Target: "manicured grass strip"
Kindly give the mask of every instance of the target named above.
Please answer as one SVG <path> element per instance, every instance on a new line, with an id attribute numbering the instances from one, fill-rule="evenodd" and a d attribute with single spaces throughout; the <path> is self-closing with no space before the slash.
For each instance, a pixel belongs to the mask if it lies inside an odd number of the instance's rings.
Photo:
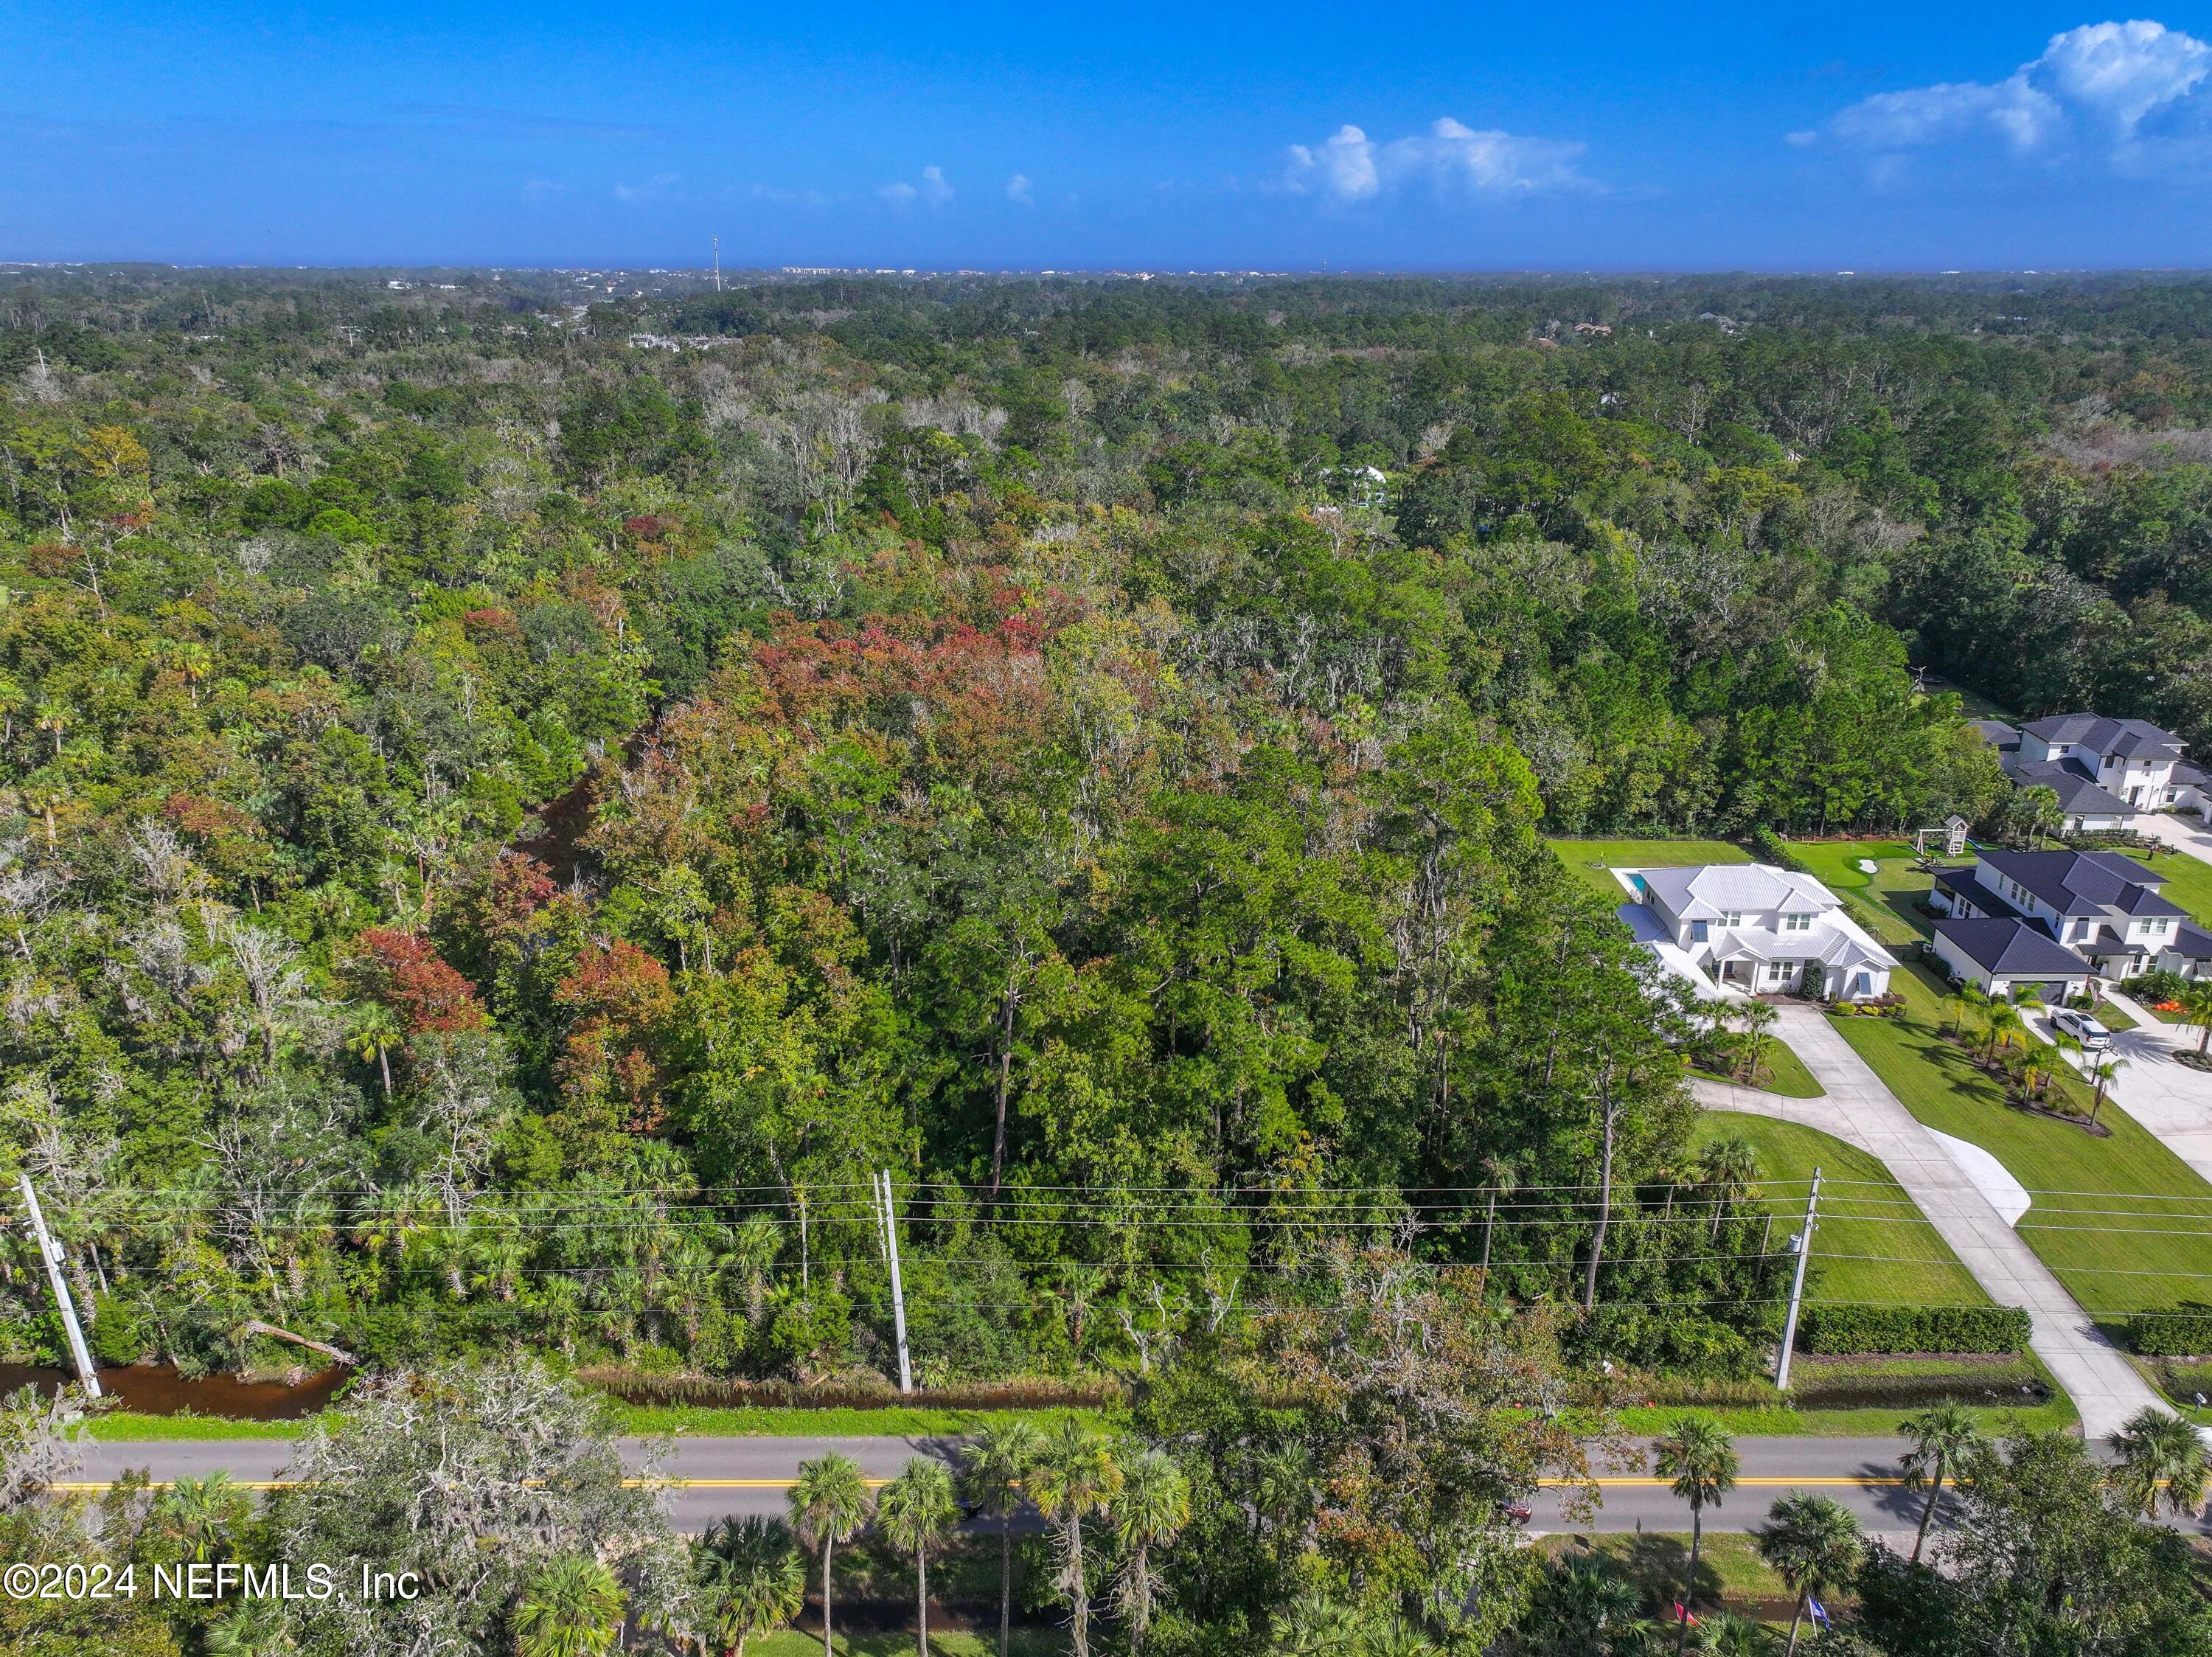
<path id="1" fill-rule="evenodd" d="M 2132 851 L 2126 854 L 2148 865 L 2152 873 L 2162 880 L 2162 894 L 2187 911 L 2199 924 L 2212 927 L 2212 867 L 2182 851 L 2164 850 L 2154 856 Z"/>
<path id="2" fill-rule="evenodd" d="M 1756 1084 L 1759 1090 L 1794 1098 L 1818 1098 L 1825 1092 L 1794 1050 L 1778 1038 L 1770 1038 L 1764 1046 L 1762 1059 L 1763 1075 Z"/>
<path id="3" fill-rule="evenodd" d="M 1932 877 L 1915 868 L 1911 844 L 1902 841 L 1790 841 L 1789 850 L 1844 902 L 1847 912 L 1879 941 L 1888 946 L 1910 947 L 1932 932 L 1933 918 L 1919 913 L 1917 905 L 1932 886 Z M 1856 866 L 1862 859 L 1875 861 L 1878 869 L 1872 875 Z"/>
<path id="4" fill-rule="evenodd" d="M 2212 1298 L 2212 1187 L 2109 1100 L 2100 1117 L 2111 1136 L 2095 1137 L 2077 1126 L 2010 1108 L 2000 1087 L 1941 1034 L 1956 1003 L 1917 966 L 1893 975 L 1893 985 L 1907 998 L 1903 1019 L 1838 1018 L 1836 1027 L 1923 1124 L 1988 1148 L 2037 1198 L 2018 1231 L 2085 1309 L 2104 1320 Z M 2059 1085 L 2087 1106 L 2078 1077 L 2063 1076 Z"/>
<path id="5" fill-rule="evenodd" d="M 300 1437 L 313 1425 L 314 1419 L 283 1421 L 246 1421 L 195 1415 L 152 1415 L 118 1410 L 95 1416 L 88 1423 L 88 1436 L 100 1441 L 168 1441 L 287 1440 Z"/>
<path id="6" fill-rule="evenodd" d="M 1635 1436 L 1655 1435 L 1667 1431 L 1686 1415 L 1714 1416 L 1734 1435 L 1749 1437 L 1788 1436 L 1883 1437 L 1897 1435 L 1899 1422 L 1914 1410 L 1906 1407 L 1865 1408 L 1844 1410 L 1793 1410 L 1784 1408 L 1660 1406 L 1627 1409 L 1618 1412 L 1624 1430 Z M 1967 1406 L 1984 1431 L 1994 1436 L 2008 1431 L 2016 1422 L 2044 1432 L 2073 1426 L 2080 1418 L 2071 1402 L 2060 1392 L 2052 1401 L 2019 1409 Z"/>
<path id="7" fill-rule="evenodd" d="M 1684 1508 L 1686 1528 L 1680 1534 L 1651 1532 L 1593 1533 L 1586 1537 L 1565 1532 L 1544 1538 L 1535 1545 L 1555 1558 L 1595 1556 L 1654 1605 L 1665 1611 L 1680 1596 L 1688 1563 L 1690 1539 Z M 1790 1598 L 1787 1587 L 1758 1553 L 1751 1536 L 1733 1532 L 1707 1532 L 1699 1548 L 1698 1587 L 1699 1614 L 1708 1613 L 1717 1601 L 1729 1609 L 1765 1608 Z M 1722 1506 L 1732 1514 L 1739 1505 L 1761 1514 L 1783 1490 L 1745 1489 L 1723 1499 Z"/>
<path id="8" fill-rule="evenodd" d="M 1741 1136 L 1753 1144 L 1762 1177 L 1776 1184 L 1768 1203 L 1783 1237 L 1782 1223 L 1802 1221 L 1808 1182 L 1816 1165 L 1831 1181 L 1808 1272 L 1808 1298 L 1823 1301 L 1896 1305 L 1987 1306 L 1990 1299 L 1876 1158 L 1833 1136 L 1794 1123 L 1737 1113 L 1711 1112 L 1701 1118 L 1696 1132 L 1700 1144 Z"/>
<path id="9" fill-rule="evenodd" d="M 1547 842 L 1566 866 L 1615 902 L 1626 900 L 1627 895 L 1608 871 L 1613 868 L 1695 866 L 1718 863 L 1747 863 L 1754 860 L 1741 847 L 1723 841 L 1692 839 L 1622 839 L 1610 840 L 1553 838 Z"/>

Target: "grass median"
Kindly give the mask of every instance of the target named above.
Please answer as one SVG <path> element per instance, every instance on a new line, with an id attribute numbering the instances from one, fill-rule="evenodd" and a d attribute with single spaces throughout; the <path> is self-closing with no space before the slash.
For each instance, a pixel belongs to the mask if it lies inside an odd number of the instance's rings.
<path id="1" fill-rule="evenodd" d="M 1753 1147 L 1762 1179 L 1770 1183 L 1765 1203 L 1781 1228 L 1802 1222 L 1808 1181 L 1816 1165 L 1826 1181 L 1822 1217 L 1808 1270 L 1809 1300 L 1878 1305 L 1987 1306 L 1990 1300 L 1878 1159 L 1818 1130 L 1762 1116 L 1714 1112 L 1702 1118 L 1697 1130 L 1700 1144 L 1740 1136 Z"/>
<path id="2" fill-rule="evenodd" d="M 2137 1312 L 2170 1310 L 2186 1301 L 2212 1298 L 2212 1256 L 2204 1237 L 2212 1226 L 2212 1186 L 2109 1100 L 2101 1109 L 2102 1137 L 2073 1123 L 2030 1112 L 2008 1104 L 2004 1089 L 1944 1033 L 1960 1010 L 1958 1002 L 1917 965 L 1893 974 L 1893 984 L 1907 999 L 1904 1018 L 1838 1018 L 1835 1026 L 1914 1116 L 1926 1126 L 1989 1149 L 2034 1197 L 2016 1229 L 2082 1307 L 2100 1322 L 2115 1323 Z M 2079 1078 L 2068 1073 L 2056 1084 L 2088 1103 Z"/>

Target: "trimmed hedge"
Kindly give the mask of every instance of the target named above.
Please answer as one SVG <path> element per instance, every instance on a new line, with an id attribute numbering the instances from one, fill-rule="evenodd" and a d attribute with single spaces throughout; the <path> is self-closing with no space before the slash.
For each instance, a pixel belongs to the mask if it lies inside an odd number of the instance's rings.
<path id="1" fill-rule="evenodd" d="M 1804 1307 L 1797 1331 L 1798 1349 L 1812 1353 L 1832 1355 L 1905 1353 L 2018 1353 L 2025 1350 L 2032 1326 L 2027 1312 L 2015 1307 L 1817 1305 Z"/>
<path id="2" fill-rule="evenodd" d="M 1749 838 L 1761 856 L 1771 864 L 1803 873 L 1811 873 L 1806 864 L 1794 854 L 1774 829 L 1761 824 L 1752 830 Z"/>
<path id="3" fill-rule="evenodd" d="M 2130 1320 L 2126 1334 L 2130 1349 L 2140 1356 L 2177 1357 L 2212 1355 L 2212 1311 L 2160 1314 L 2140 1314 Z"/>

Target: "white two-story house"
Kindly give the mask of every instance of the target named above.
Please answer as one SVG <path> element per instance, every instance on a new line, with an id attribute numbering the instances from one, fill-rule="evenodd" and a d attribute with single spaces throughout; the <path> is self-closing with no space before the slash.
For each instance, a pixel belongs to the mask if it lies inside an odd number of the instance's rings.
<path id="1" fill-rule="evenodd" d="M 2017 754 L 2004 767 L 2017 783 L 2044 783 L 2057 788 L 2069 828 L 2124 828 L 2136 812 L 2157 810 L 2181 803 L 2190 787 L 2188 777 L 2177 778 L 2185 746 L 2179 737 L 2142 720 L 2110 720 L 2088 714 L 2065 714 L 2033 721 L 2019 728 Z"/>
<path id="2" fill-rule="evenodd" d="M 2160 892 L 2163 877 L 2134 859 L 2112 852 L 1985 852 L 1975 864 L 1938 868 L 1929 901 L 1941 915 L 1932 947 L 1955 977 L 2001 994 L 2034 986 L 2048 999 L 2080 994 L 2091 976 L 2118 980 L 2136 976 L 2173 955 L 2189 927 L 2186 912 Z"/>
<path id="3" fill-rule="evenodd" d="M 1662 964 L 1710 998 L 1736 998 L 1756 994 L 1796 992 L 1833 1000 L 1864 1000 L 1887 994 L 1895 959 L 1844 912 L 1839 902 L 1820 882 L 1808 875 L 1765 864 L 1613 869 L 1630 897 L 1619 913 Z"/>

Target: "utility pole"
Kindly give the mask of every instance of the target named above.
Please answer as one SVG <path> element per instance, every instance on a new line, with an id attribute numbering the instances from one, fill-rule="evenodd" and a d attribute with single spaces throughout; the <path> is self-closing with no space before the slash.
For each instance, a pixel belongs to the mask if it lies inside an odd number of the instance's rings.
<path id="1" fill-rule="evenodd" d="M 715 289 L 718 293 L 722 292 L 722 282 L 719 262 L 719 235 L 712 237 L 714 251 L 714 276 Z"/>
<path id="2" fill-rule="evenodd" d="M 879 1173 L 882 1226 L 890 1272 L 898 1359 L 900 1391 L 904 1395 L 913 1391 L 901 1274 L 891 1179 L 887 1169 Z"/>
<path id="3" fill-rule="evenodd" d="M 88 1394 L 97 1398 L 102 1392 L 62 1269 L 63 1249 L 49 1233 L 27 1173 L 21 1173 L 18 1179 L 29 1219 L 52 1288 L 76 1370 Z"/>
<path id="4" fill-rule="evenodd" d="M 1788 1388 L 1795 1335 L 1798 1325 L 1803 1287 L 1817 1220 L 1817 1208 L 1822 1174 L 1817 1165 L 1814 1170 L 1802 1233 L 1796 1240 L 1796 1257 L 1790 1296 L 1776 1378 L 1777 1389 Z"/>

